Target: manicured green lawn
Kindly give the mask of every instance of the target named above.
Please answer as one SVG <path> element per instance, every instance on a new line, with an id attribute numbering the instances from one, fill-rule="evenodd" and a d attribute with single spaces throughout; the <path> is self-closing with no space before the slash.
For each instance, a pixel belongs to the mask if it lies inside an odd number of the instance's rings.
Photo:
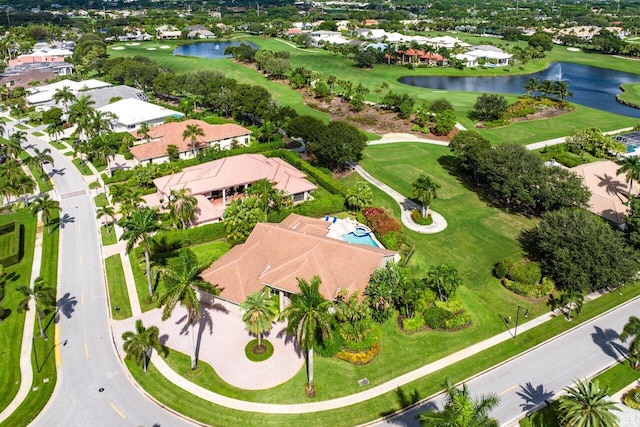
<path id="1" fill-rule="evenodd" d="M 101 226 L 100 229 L 102 241 L 103 246 L 113 245 L 118 243 L 115 231 L 112 226 Z"/>
<path id="2" fill-rule="evenodd" d="M 336 410 L 297 415 L 273 415 L 236 411 L 209 403 L 176 387 L 161 376 L 152 365 L 146 374 L 131 361 L 127 361 L 127 366 L 140 385 L 158 400 L 176 410 L 204 423 L 224 426 L 241 425 L 300 425 L 319 426 L 328 425 L 343 426 L 363 423 L 398 410 L 403 399 L 401 394 L 410 395 L 416 394 L 421 399 L 436 393 L 446 377 L 451 377 L 454 382 L 461 381 L 558 334 L 572 328 L 636 295 L 640 294 L 640 286 L 634 285 L 622 289 L 622 297 L 616 293 L 605 294 L 595 302 L 586 304 L 580 316 L 572 322 L 567 322 L 560 316 L 532 330 L 520 333 L 517 340 L 509 340 L 435 373 L 403 386 L 400 392 L 397 390 L 359 404 Z M 338 386 L 351 387 L 351 378 L 338 375 L 351 367 L 346 362 L 336 361 L 335 365 L 324 365 L 325 359 L 318 356 L 315 371 L 318 391 L 322 392 L 329 385 L 324 377 L 318 377 L 327 369 L 335 369 L 339 373 L 335 377 Z M 214 391 L 227 395 L 237 392 L 244 394 L 247 400 L 251 400 L 251 394 L 262 393 L 264 398 L 259 401 L 271 402 L 272 394 L 282 394 L 277 388 L 261 392 L 241 391 L 233 390 L 218 383 L 207 366 L 203 365 L 203 374 L 196 381 L 202 384 L 209 382 Z M 286 384 L 292 383 L 289 391 L 296 394 L 301 403 L 311 401 L 304 396 L 303 387 L 305 376 L 303 368 L 300 373 Z M 186 356 L 174 357 L 171 353 L 167 362 L 179 372 L 184 372 Z M 427 356 L 429 351 L 413 348 L 413 350 Z M 404 364 L 404 359 L 396 358 L 392 364 Z M 353 392 L 363 390 L 358 386 Z M 322 400 L 319 394 L 314 400 Z"/>
<path id="3" fill-rule="evenodd" d="M 103 207 L 108 205 L 108 201 L 106 195 L 103 193 L 101 193 L 94 197 L 94 200 L 96 207 Z"/>
<path id="4" fill-rule="evenodd" d="M 38 137 L 44 136 L 45 134 L 39 131 L 35 131 L 37 132 L 33 132 L 32 135 Z"/>
<path id="5" fill-rule="evenodd" d="M 132 316 L 130 302 L 126 285 L 122 263 L 119 255 L 114 255 L 105 259 L 105 267 L 107 275 L 110 303 L 111 303 L 111 315 L 113 319 L 118 320 L 125 319 Z M 115 309 L 119 306 L 119 310 Z"/>
<path id="6" fill-rule="evenodd" d="M 397 79 L 404 75 L 488 76 L 531 73 L 545 69 L 551 61 L 567 61 L 610 68 L 635 73 L 639 73 L 633 62 L 609 56 L 568 51 L 563 47 L 555 47 L 545 59 L 531 61 L 524 66 L 499 68 L 478 68 L 461 70 L 437 67 L 410 69 L 394 65 L 379 64 L 372 69 L 360 69 L 354 66 L 353 61 L 320 49 L 295 49 L 279 39 L 254 36 L 247 36 L 242 39 L 253 43 L 265 49 L 291 52 L 291 67 L 303 66 L 319 72 L 324 76 L 335 75 L 339 78 L 362 84 L 370 90 L 367 100 L 376 101 L 374 89 L 379 88 L 383 82 L 389 83 L 390 90 L 396 93 L 406 93 L 417 99 L 418 106 L 423 100 L 431 101 L 445 96 L 455 106 L 458 120 L 469 129 L 476 124 L 467 117 L 480 93 L 435 90 L 415 87 L 398 83 Z M 179 73 L 183 73 L 211 67 L 215 63 L 214 68 L 241 82 L 262 85 L 283 105 L 289 105 L 302 114 L 311 114 L 326 120 L 327 116 L 304 105 L 300 94 L 282 83 L 269 80 L 257 71 L 228 59 L 211 60 L 170 55 L 174 46 L 185 41 L 174 41 L 165 43 L 173 48 L 148 51 L 147 47 L 158 47 L 159 43 L 149 42 L 133 47 L 120 44 L 125 50 L 108 50 L 111 57 L 131 56 L 137 54 L 147 56 L 162 65 Z M 524 144 L 541 141 L 567 135 L 577 128 L 596 126 L 606 131 L 634 125 L 638 120 L 580 106 L 575 111 L 550 119 L 528 122 L 522 122 L 502 128 L 481 130 L 482 134 L 494 144 L 505 142 Z M 486 43 L 487 39 L 456 34 L 466 41 L 473 43 Z M 507 46 L 523 43 L 497 42 Z M 515 102 L 516 96 L 505 96 L 511 102 Z"/>
<path id="7" fill-rule="evenodd" d="M 28 165 L 29 170 L 30 170 L 32 175 L 35 179 L 38 186 L 40 192 L 47 192 L 53 189 L 52 185 L 50 180 L 46 174 L 43 176 L 40 168 L 32 165 Z M 26 159 L 31 156 L 24 150 L 20 155 L 20 159 L 24 161 Z"/>
<path id="8" fill-rule="evenodd" d="M 144 300 L 148 298 L 148 289 L 143 252 L 139 248 L 135 248 L 129 255 L 130 260 L 142 311 L 145 312 L 157 307 L 157 302 L 148 302 Z M 230 246 L 226 241 L 219 240 L 193 246 L 190 248 L 196 255 L 201 265 L 209 265 L 229 250 Z M 161 295 L 164 291 L 163 282 L 159 280 L 153 292 Z M 177 253 L 176 255 L 166 259 L 164 262 L 170 264 L 173 259 L 177 258 Z M 152 271 L 152 278 L 155 276 Z M 154 265 L 152 261 L 152 269 Z"/>
<path id="9" fill-rule="evenodd" d="M 6 214 L 0 214 L 0 225 L 15 221 L 17 226 L 23 226 L 24 230 L 22 242 L 24 255 L 19 263 L 5 269 L 6 273 L 1 283 L 4 283 L 5 295 L 2 305 L 5 309 L 10 311 L 9 315 L 0 325 L 0 379 L 0 411 L 8 405 L 17 392 L 20 382 L 20 371 L 19 366 L 21 341 L 24 322 L 24 313 L 18 313 L 16 309 L 18 302 L 23 298 L 22 294 L 15 290 L 16 286 L 29 285 L 30 275 L 32 263 L 36 225 L 35 219 L 28 209 L 16 213 Z"/>
<path id="10" fill-rule="evenodd" d="M 44 407 L 53 393 L 57 378 L 54 353 L 55 349 L 53 313 L 43 319 L 43 325 L 46 329 L 48 340 L 40 339 L 40 330 L 36 320 L 34 327 L 34 349 L 31 356 L 31 360 L 33 368 L 33 387 L 27 397 L 14 413 L 5 421 L 5 425 L 11 426 L 28 425 L 39 413 Z M 40 274 L 51 287 L 57 287 L 59 231 L 57 227 L 50 235 L 45 228 L 43 235 L 43 248 Z"/>
<path id="11" fill-rule="evenodd" d="M 635 105 L 636 106 L 640 107 L 640 83 L 630 83 L 626 84 L 623 84 L 622 87 L 624 89 L 624 93 L 619 94 L 618 98 L 624 101 Z"/>
<path id="12" fill-rule="evenodd" d="M 14 127 L 21 130 L 25 130 L 29 129 L 29 127 L 25 125 L 21 124 L 15 124 Z"/>
<path id="13" fill-rule="evenodd" d="M 72 161 L 73 163 L 78 169 L 82 175 L 92 175 L 93 173 L 91 169 L 85 164 L 83 163 L 82 159 L 78 158 L 74 158 Z"/>
<path id="14" fill-rule="evenodd" d="M 65 150 L 69 148 L 68 146 L 61 142 L 53 140 L 52 140 L 48 143 L 57 149 L 60 150 Z"/>

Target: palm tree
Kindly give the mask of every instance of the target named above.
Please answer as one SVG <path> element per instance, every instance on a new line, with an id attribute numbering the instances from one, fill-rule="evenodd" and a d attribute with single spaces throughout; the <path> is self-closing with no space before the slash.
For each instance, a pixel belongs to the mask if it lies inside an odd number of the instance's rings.
<path id="1" fill-rule="evenodd" d="M 423 217 L 427 217 L 429 206 L 432 200 L 437 198 L 437 189 L 441 187 L 440 185 L 432 181 L 430 177 L 423 174 L 418 177 L 416 181 L 412 183 L 413 191 L 414 196 L 420 199 L 423 205 L 423 209 L 422 211 Z"/>
<path id="2" fill-rule="evenodd" d="M 567 97 L 572 97 L 574 96 L 573 92 L 569 91 L 567 82 L 562 81 L 555 81 L 553 82 L 552 93 L 560 97 L 562 102 L 564 102 Z"/>
<path id="3" fill-rule="evenodd" d="M 47 336 L 42 325 L 42 320 L 45 316 L 56 308 L 56 292 L 54 288 L 47 286 L 47 283 L 41 277 L 37 277 L 34 281 L 33 288 L 26 286 L 19 286 L 15 288 L 25 296 L 18 304 L 17 309 L 19 313 L 29 310 L 29 304 L 32 299 L 34 300 L 36 312 L 36 316 L 38 320 L 41 337 L 47 340 Z"/>
<path id="4" fill-rule="evenodd" d="M 76 97 L 67 85 L 62 88 L 63 89 L 59 89 L 54 93 L 53 98 L 56 104 L 62 104 L 64 108 L 63 109 L 64 113 L 68 110 L 68 106 L 76 100 Z"/>
<path id="5" fill-rule="evenodd" d="M 611 411 L 617 411 L 619 410 L 612 401 L 607 400 L 608 385 L 601 389 L 597 380 L 590 381 L 585 379 L 574 382 L 574 387 L 569 387 L 565 389 L 567 394 L 559 398 L 559 417 L 564 427 L 580 427 L 584 426 L 597 427 L 617 427 L 619 424 L 618 417 Z"/>
<path id="6" fill-rule="evenodd" d="M 122 215 L 127 217 L 130 216 L 131 212 L 135 211 L 144 200 L 142 198 L 142 190 L 138 187 L 124 187 L 122 193 L 117 195 L 113 195 L 113 200 L 118 202 L 120 205 L 120 212 Z M 111 186 L 112 189 L 117 186 Z M 122 188 L 122 185 L 117 187 Z"/>
<path id="7" fill-rule="evenodd" d="M 159 330 L 157 326 L 153 326 L 145 328 L 141 319 L 137 319 L 135 325 L 135 332 L 129 331 L 123 333 L 122 338 L 124 341 L 123 348 L 127 355 L 134 358 L 138 364 L 143 363 L 145 373 L 147 370 L 147 359 L 150 359 L 150 353 L 153 348 L 159 353 L 161 352 L 166 353 L 166 349 L 161 343 L 159 339 Z"/>
<path id="8" fill-rule="evenodd" d="M 139 241 L 144 252 L 148 289 L 150 298 L 153 294 L 151 275 L 151 269 L 149 253 L 151 244 L 151 235 L 161 229 L 158 219 L 157 211 L 147 207 L 142 209 L 134 210 L 131 216 L 120 219 L 120 225 L 125 229 L 120 239 L 127 241 L 126 250 L 128 254 L 134 247 Z"/>
<path id="9" fill-rule="evenodd" d="M 265 289 L 247 296 L 247 300 L 240 304 L 240 308 L 244 311 L 242 318 L 247 330 L 258 337 L 258 346 L 262 346 L 262 334 L 271 331 L 272 323 L 276 317 L 278 308 L 275 300 L 269 296 Z"/>
<path id="10" fill-rule="evenodd" d="M 189 249 L 185 249 L 180 252 L 178 265 L 175 269 L 167 268 L 160 269 L 166 285 L 166 292 L 160 299 L 160 304 L 163 308 L 162 319 L 163 321 L 169 318 L 178 303 L 182 306 L 186 308 L 187 312 L 191 352 L 191 369 L 196 369 L 196 362 L 194 325 L 201 318 L 200 303 L 198 296 L 198 290 L 203 291 L 215 295 L 219 295 L 219 289 L 201 279 L 199 275 L 204 267 L 199 265 L 196 255 Z"/>
<path id="11" fill-rule="evenodd" d="M 460 285 L 462 281 L 458 274 L 457 270 L 453 267 L 445 265 L 438 265 L 434 266 L 431 266 L 427 272 L 426 280 L 430 287 L 435 288 L 439 300 L 446 301 L 451 296 L 452 296 Z"/>
<path id="12" fill-rule="evenodd" d="M 277 204 L 277 195 L 275 185 L 275 183 L 266 179 L 262 179 L 255 182 L 249 187 L 244 191 L 248 195 L 256 196 L 262 204 L 266 213 L 269 207 Z"/>
<path id="13" fill-rule="evenodd" d="M 111 227 L 107 227 L 107 232 L 110 233 L 110 228 L 113 228 L 113 224 L 115 220 L 114 216 L 115 212 L 113 207 L 109 205 L 105 205 L 107 206 L 97 207 L 96 213 L 97 211 L 96 219 L 99 219 L 105 216 L 109 219 L 110 218 L 111 220 L 108 225 L 111 225 Z"/>
<path id="14" fill-rule="evenodd" d="M 109 160 L 117 154 L 120 144 L 118 140 L 111 138 L 106 138 L 105 135 L 107 134 L 102 134 L 101 138 L 96 138 L 93 140 L 95 143 L 92 148 L 97 155 L 98 160 L 103 161 L 107 166 L 107 173 L 110 178 L 112 174 Z"/>
<path id="15" fill-rule="evenodd" d="M 309 394 L 313 393 L 315 388 L 313 381 L 313 362 L 314 346 L 318 337 L 330 333 L 331 323 L 331 316 L 329 312 L 330 302 L 325 299 L 319 292 L 319 287 L 321 280 L 318 276 L 314 276 L 310 283 L 303 279 L 298 278 L 298 285 L 301 293 L 291 295 L 291 304 L 281 312 L 280 319 L 287 319 L 287 333 L 294 335 L 297 339 L 301 349 L 307 353 L 307 367 L 308 379 L 307 390 Z"/>
<path id="16" fill-rule="evenodd" d="M 538 88 L 542 95 L 546 97 L 551 93 L 553 92 L 553 82 L 550 80 L 544 79 L 546 80 L 543 80 Z"/>
<path id="17" fill-rule="evenodd" d="M 150 128 L 149 124 L 146 122 L 144 122 L 140 124 L 140 126 L 137 131 L 137 136 L 145 142 L 149 142 L 151 138 L 150 133 L 149 135 Z"/>
<path id="18" fill-rule="evenodd" d="M 53 138 L 56 142 L 57 144 L 59 136 L 63 134 L 64 130 L 62 123 L 51 123 L 46 129 L 46 131 L 50 138 Z"/>
<path id="19" fill-rule="evenodd" d="M 417 416 L 421 426 L 436 427 L 499 427 L 498 421 L 488 416 L 489 412 L 498 405 L 500 398 L 494 394 L 482 396 L 478 399 L 472 399 L 467 388 L 466 384 L 462 384 L 461 390 L 455 387 L 450 378 L 446 378 L 444 385 L 446 394 L 444 407 L 442 411 L 438 411 L 435 409 L 428 409 Z"/>
<path id="20" fill-rule="evenodd" d="M 361 210 L 367 206 L 371 206 L 373 199 L 373 195 L 371 190 L 369 186 L 366 182 L 359 182 L 349 189 L 345 199 L 347 206 L 356 210 Z"/>
<path id="21" fill-rule="evenodd" d="M 633 196 L 632 190 L 633 182 L 640 180 L 640 157 L 634 156 L 630 156 L 623 159 L 621 166 L 617 171 L 617 174 L 624 173 L 626 174 L 626 179 L 629 184 L 628 196 L 629 198 Z"/>
<path id="22" fill-rule="evenodd" d="M 197 200 L 194 196 L 192 196 L 189 188 L 171 190 L 169 200 L 169 209 L 175 224 L 180 225 L 182 229 L 185 229 L 194 222 L 196 214 Z"/>
<path id="23" fill-rule="evenodd" d="M 632 365 L 634 369 L 638 369 L 638 365 L 640 357 L 640 318 L 634 316 L 630 316 L 629 320 L 624 326 L 623 331 L 620 335 L 621 342 L 626 342 L 628 338 L 632 338 L 631 342 L 629 346 L 628 355 L 635 358 L 635 360 Z"/>
<path id="24" fill-rule="evenodd" d="M 116 117 L 113 113 L 94 110 L 90 112 L 88 124 L 88 132 L 91 137 L 95 137 L 111 131 L 111 121 Z"/>
<path id="25" fill-rule="evenodd" d="M 5 124 L 6 123 L 2 122 L 0 124 L 0 136 L 4 136 L 5 132 Z M 0 97 L 0 102 L 1 100 L 1 95 Z M 6 89 L 6 86 L 2 86 L 5 87 Z"/>
<path id="26" fill-rule="evenodd" d="M 54 159 L 51 155 L 51 148 L 46 148 L 41 151 L 37 148 L 33 149 L 34 154 L 31 158 L 32 160 L 37 166 L 41 173 L 41 177 L 45 177 L 44 164 L 50 163 L 53 167 L 54 163 Z"/>
<path id="27" fill-rule="evenodd" d="M 190 139 L 190 143 L 192 150 L 193 157 L 195 156 L 198 145 L 197 136 L 205 137 L 204 130 L 197 124 L 188 124 L 182 134 L 183 141 L 189 139 Z"/>
<path id="28" fill-rule="evenodd" d="M 84 137 L 87 136 L 91 127 L 91 123 L 90 119 L 95 103 L 88 95 L 84 95 L 79 98 L 70 106 L 69 111 L 68 123 L 71 125 L 76 125 L 77 127 L 75 132 L 78 136 L 80 140 L 84 140 Z"/>
<path id="29" fill-rule="evenodd" d="M 3 149 L 5 154 L 9 157 L 13 159 L 19 159 L 20 155 L 24 150 L 21 144 L 27 141 L 26 137 L 26 133 L 23 131 L 17 131 L 10 136 L 3 144 Z"/>
<path id="30" fill-rule="evenodd" d="M 31 207 L 31 213 L 35 216 L 41 211 L 43 221 L 47 226 L 49 235 L 51 233 L 51 220 L 55 213 L 59 213 L 61 211 L 60 204 L 57 200 L 52 199 L 48 194 L 44 194 L 43 196 L 36 199 L 32 202 Z"/>
<path id="31" fill-rule="evenodd" d="M 539 80 L 536 78 L 530 78 L 524 87 L 524 89 L 526 92 L 528 96 L 533 96 L 538 89 L 540 85 Z"/>

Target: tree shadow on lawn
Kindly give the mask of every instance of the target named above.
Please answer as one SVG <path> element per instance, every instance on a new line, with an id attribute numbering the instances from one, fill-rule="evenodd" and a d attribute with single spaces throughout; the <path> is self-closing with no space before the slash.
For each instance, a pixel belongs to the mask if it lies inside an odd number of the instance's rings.
<path id="1" fill-rule="evenodd" d="M 400 426 L 415 426 L 420 425 L 416 418 L 423 412 L 429 410 L 437 410 L 439 409 L 434 401 L 421 402 L 419 392 L 416 388 L 411 393 L 407 393 L 403 388 L 399 387 L 394 391 L 399 406 L 398 410 L 388 410 L 380 413 L 380 416 L 384 419 L 385 423 Z M 396 414 L 398 411 L 403 409 L 402 413 Z"/>
<path id="2" fill-rule="evenodd" d="M 534 410 L 542 404 L 543 404 L 554 395 L 554 392 L 552 391 L 545 390 L 543 385 L 541 384 L 535 387 L 533 385 L 531 382 L 527 382 L 524 386 L 520 385 L 521 391 L 516 392 L 517 395 L 522 398 L 525 402 L 520 404 L 520 407 L 527 411 Z"/>

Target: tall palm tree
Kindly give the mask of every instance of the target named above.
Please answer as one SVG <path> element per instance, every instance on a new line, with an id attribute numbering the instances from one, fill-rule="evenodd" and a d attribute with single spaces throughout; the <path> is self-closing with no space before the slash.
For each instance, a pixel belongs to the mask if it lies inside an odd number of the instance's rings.
<path id="1" fill-rule="evenodd" d="M 56 309 L 56 292 L 54 288 L 48 286 L 46 282 L 41 277 L 37 277 L 34 281 L 33 288 L 26 286 L 20 286 L 16 287 L 17 291 L 22 293 L 24 297 L 18 304 L 17 311 L 21 313 L 25 311 L 29 310 L 29 302 L 33 299 L 35 304 L 36 314 L 38 321 L 41 337 L 47 340 L 47 336 L 42 325 L 42 320 L 45 316 Z"/>
<path id="2" fill-rule="evenodd" d="M 110 205 L 105 205 L 107 206 L 97 207 L 96 213 L 97 211 L 96 219 L 99 219 L 106 216 L 108 220 L 109 219 L 110 219 L 109 223 L 110 227 L 107 227 L 107 232 L 110 233 L 110 229 L 114 228 L 113 227 L 113 224 L 115 220 L 114 217 L 115 213 L 114 208 Z"/>
<path id="3" fill-rule="evenodd" d="M 197 199 L 191 195 L 191 190 L 188 188 L 171 190 L 169 200 L 169 210 L 176 226 L 180 225 L 182 229 L 186 229 L 194 222 L 196 213 L 197 203 Z"/>
<path id="4" fill-rule="evenodd" d="M 551 93 L 553 92 L 553 82 L 550 80 L 545 79 L 541 82 L 539 87 L 538 88 L 542 95 L 546 97 Z"/>
<path id="5" fill-rule="evenodd" d="M 182 134 L 183 141 L 189 139 L 191 148 L 192 148 L 192 152 L 193 156 L 195 156 L 198 145 L 197 136 L 205 137 L 204 130 L 197 124 L 188 124 Z"/>
<path id="6" fill-rule="evenodd" d="M 601 389 L 597 380 L 590 381 L 585 379 L 574 382 L 574 386 L 565 389 L 567 394 L 559 398 L 559 417 L 564 427 L 580 427 L 584 426 L 595 427 L 617 427 L 619 423 L 618 417 L 612 411 L 619 411 L 613 401 L 607 400 L 608 385 Z"/>
<path id="7" fill-rule="evenodd" d="M 269 207 L 277 204 L 277 195 L 275 185 L 275 183 L 266 179 L 262 179 L 255 182 L 248 187 L 245 192 L 248 195 L 256 196 L 262 204 L 266 213 Z"/>
<path id="8" fill-rule="evenodd" d="M 62 135 L 64 131 L 64 128 L 62 123 L 51 123 L 46 129 L 46 131 L 50 138 L 53 138 L 56 142 L 57 144 L 60 135 Z"/>
<path id="9" fill-rule="evenodd" d="M 166 353 L 166 349 L 161 343 L 159 339 L 159 330 L 157 326 L 153 326 L 145 328 L 141 319 L 137 319 L 135 325 L 135 332 L 131 331 L 124 332 L 122 335 L 123 342 L 123 349 L 127 355 L 134 358 L 138 364 L 143 363 L 144 372 L 147 372 L 147 361 L 150 357 L 151 350 L 154 349 L 159 353 L 161 352 Z"/>
<path id="10" fill-rule="evenodd" d="M 124 187 L 123 192 L 116 197 L 115 194 L 112 199 L 120 204 L 120 208 L 119 210 L 122 215 L 126 217 L 129 217 L 131 213 L 137 209 L 143 202 L 142 195 L 142 190 L 138 187 Z M 116 186 L 112 186 L 112 188 Z"/>
<path id="11" fill-rule="evenodd" d="M 151 138 L 150 133 L 149 135 L 150 129 L 150 125 L 146 122 L 142 122 L 144 123 L 141 123 L 137 131 L 137 136 L 145 142 L 149 142 Z"/>
<path id="12" fill-rule="evenodd" d="M 498 405 L 500 398 L 494 394 L 482 396 L 478 399 L 473 399 L 469 393 L 467 386 L 463 384 L 461 390 L 455 387 L 450 378 L 446 378 L 444 385 L 446 394 L 444 407 L 442 411 L 438 411 L 435 409 L 428 409 L 417 416 L 421 426 L 430 427 L 499 427 L 499 422 L 488 415 L 490 411 Z"/>
<path id="13" fill-rule="evenodd" d="M 107 173 L 110 178 L 112 174 L 111 170 L 110 159 L 116 155 L 118 151 L 120 144 L 118 140 L 111 138 L 106 138 L 107 133 L 103 133 L 100 138 L 94 138 L 92 146 L 93 151 L 97 154 L 97 159 L 103 162 L 107 165 Z"/>
<path id="14" fill-rule="evenodd" d="M 49 235 L 51 233 L 51 221 L 55 213 L 59 213 L 61 211 L 60 204 L 57 200 L 52 199 L 48 194 L 44 194 L 43 196 L 36 199 L 32 202 L 31 207 L 31 211 L 34 216 L 41 212 L 43 221 L 47 226 Z"/>
<path id="15" fill-rule="evenodd" d="M 426 280 L 430 287 L 435 288 L 438 296 L 438 300 L 445 301 L 451 296 L 452 296 L 460 285 L 462 281 L 458 274 L 457 270 L 453 267 L 445 265 L 438 265 L 434 266 L 431 266 L 427 272 Z"/>
<path id="16" fill-rule="evenodd" d="M 162 228 L 159 222 L 157 211 L 147 207 L 142 209 L 134 210 L 130 217 L 125 217 L 120 220 L 120 225 L 125 230 L 120 239 L 127 241 L 126 250 L 128 254 L 134 247 L 139 241 L 144 253 L 149 296 L 153 296 L 150 259 L 149 253 L 153 234 Z"/>
<path id="17" fill-rule="evenodd" d="M 94 110 L 93 106 L 95 103 L 88 95 L 84 95 L 79 98 L 70 106 L 69 111 L 68 123 L 71 125 L 76 125 L 77 127 L 75 132 L 81 141 L 89 134 L 91 126 L 91 115 Z"/>
<path id="18" fill-rule="evenodd" d="M 54 159 L 51 155 L 51 148 L 46 148 L 41 151 L 37 148 L 34 148 L 33 151 L 34 155 L 31 158 L 34 163 L 40 171 L 42 177 L 45 178 L 44 164 L 50 163 L 53 167 L 54 163 Z"/>
<path id="19" fill-rule="evenodd" d="M 270 331 L 272 327 L 272 323 L 276 317 L 278 309 L 275 299 L 269 297 L 268 293 L 264 289 L 248 296 L 246 300 L 240 304 L 240 308 L 244 311 L 242 318 L 247 330 L 258 337 L 258 346 L 262 345 L 262 335 Z"/>
<path id="20" fill-rule="evenodd" d="M 53 98 L 56 104 L 62 104 L 63 108 L 61 109 L 65 112 L 68 112 L 68 107 L 76 100 L 76 96 L 70 89 L 68 86 L 65 86 L 61 89 L 59 89 L 54 93 Z"/>
<path id="21" fill-rule="evenodd" d="M 429 176 L 423 174 L 418 177 L 416 181 L 412 183 L 413 191 L 414 196 L 420 199 L 423 205 L 422 213 L 423 217 L 427 217 L 430 204 L 432 200 L 437 198 L 437 191 L 441 186 L 433 181 Z"/>
<path id="22" fill-rule="evenodd" d="M 307 353 L 307 366 L 308 382 L 307 389 L 310 394 L 315 390 L 313 379 L 313 362 L 314 346 L 316 343 L 317 337 L 329 334 L 331 330 L 331 315 L 329 312 L 330 302 L 323 297 L 318 290 L 322 279 L 315 275 L 309 284 L 305 279 L 297 278 L 300 293 L 290 295 L 291 304 L 284 309 L 281 313 L 280 318 L 287 320 L 287 333 L 295 336 L 299 344 L 301 349 Z"/>
<path id="23" fill-rule="evenodd" d="M 200 304 L 198 297 L 198 290 L 202 291 L 215 295 L 219 295 L 219 288 L 210 284 L 201 279 L 199 275 L 205 266 L 199 265 L 196 255 L 189 249 L 185 249 L 180 252 L 178 265 L 175 269 L 169 268 L 161 268 L 160 272 L 163 277 L 166 288 L 166 293 L 160 297 L 160 304 L 163 308 L 162 319 L 163 321 L 169 318 L 178 303 L 187 310 L 191 353 L 191 369 L 196 369 L 195 339 L 194 326 L 201 317 Z"/>
<path id="24" fill-rule="evenodd" d="M 3 150 L 6 155 L 11 158 L 16 160 L 19 159 L 20 155 L 24 150 L 21 144 L 27 141 L 26 134 L 24 131 L 17 131 L 10 136 L 3 144 Z"/>
<path id="25" fill-rule="evenodd" d="M 626 179 L 629 183 L 628 198 L 632 197 L 633 182 L 640 180 L 640 157 L 634 156 L 630 156 L 623 159 L 621 166 L 617 171 L 617 174 L 624 173 L 626 174 Z"/>
<path id="26" fill-rule="evenodd" d="M 526 92 L 528 96 L 533 96 L 538 89 L 540 85 L 539 80 L 536 78 L 530 78 L 526 84 L 525 83 L 524 89 Z"/>
<path id="27" fill-rule="evenodd" d="M 564 102 L 567 97 L 572 97 L 574 96 L 573 92 L 569 91 L 567 83 L 563 81 L 559 80 L 560 81 L 555 81 L 553 82 L 552 93 L 560 97 L 562 102 Z"/>
<path id="28" fill-rule="evenodd" d="M 638 370 L 638 365 L 640 357 L 640 318 L 631 315 L 627 322 L 624 326 L 623 331 L 620 335 L 621 342 L 626 342 L 629 338 L 633 338 L 632 339 L 629 345 L 628 355 L 636 359 L 633 363 L 633 368 Z"/>

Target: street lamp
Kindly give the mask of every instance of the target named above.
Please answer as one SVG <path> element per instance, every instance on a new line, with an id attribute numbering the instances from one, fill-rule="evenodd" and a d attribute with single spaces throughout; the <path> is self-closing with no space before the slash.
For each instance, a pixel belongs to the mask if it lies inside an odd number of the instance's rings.
<path id="1" fill-rule="evenodd" d="M 521 309 L 523 309 L 524 308 L 519 305 L 518 304 L 517 310 L 516 321 L 513 338 L 515 339 L 517 336 L 517 331 L 519 319 L 519 314 Z M 529 315 L 529 310 L 527 307 L 524 312 L 524 315 L 526 319 Z"/>
<path id="2" fill-rule="evenodd" d="M 529 309 L 518 305 L 517 309 L 515 325 L 514 332 L 512 333 L 509 327 L 509 323 L 511 322 L 511 316 L 505 317 L 499 314 L 499 316 L 505 325 L 506 328 L 510 335 L 515 339 L 517 336 L 517 330 L 519 322 L 519 320 L 520 310 L 524 310 L 524 317 L 528 317 L 529 315 Z"/>

